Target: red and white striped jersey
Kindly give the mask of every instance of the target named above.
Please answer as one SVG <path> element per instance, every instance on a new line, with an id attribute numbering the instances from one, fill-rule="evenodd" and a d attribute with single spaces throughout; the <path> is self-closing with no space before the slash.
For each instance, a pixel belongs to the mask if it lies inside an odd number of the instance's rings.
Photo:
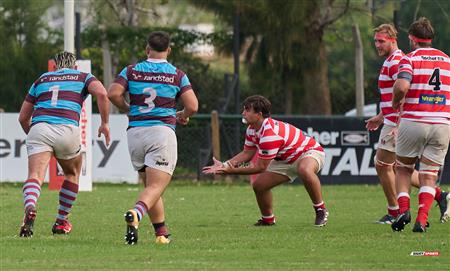
<path id="1" fill-rule="evenodd" d="M 419 122 L 439 124 L 450 124 L 450 60 L 449 56 L 439 50 L 432 48 L 420 48 L 404 56 L 399 63 L 399 73 L 407 73 L 413 76 L 410 87 L 405 97 L 405 102 L 403 108 L 402 119 Z"/>
<path id="2" fill-rule="evenodd" d="M 391 126 L 396 126 L 398 120 L 399 110 L 392 109 L 392 104 L 393 86 L 397 78 L 399 62 L 405 54 L 399 49 L 397 49 L 385 60 L 379 74 L 378 82 L 378 86 L 380 94 L 380 108 L 383 114 L 384 118 L 384 124 Z"/>
<path id="3" fill-rule="evenodd" d="M 258 149 L 258 158 L 265 159 L 273 159 L 290 164 L 294 162 L 305 152 L 311 150 L 324 151 L 321 145 L 315 141 L 315 139 L 307 135 L 301 130 L 290 124 L 270 118 L 266 118 L 263 122 L 261 128 L 257 131 L 249 125 L 246 131 L 244 150 Z"/>

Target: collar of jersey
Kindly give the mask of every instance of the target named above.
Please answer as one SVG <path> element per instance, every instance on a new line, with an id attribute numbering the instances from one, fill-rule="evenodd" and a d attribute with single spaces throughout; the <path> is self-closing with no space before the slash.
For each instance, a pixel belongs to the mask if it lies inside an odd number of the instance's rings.
<path id="1" fill-rule="evenodd" d="M 165 63 L 168 61 L 165 59 L 160 59 L 148 58 L 147 60 L 148 62 L 159 63 Z"/>
<path id="2" fill-rule="evenodd" d="M 263 121 L 261 126 L 259 130 L 257 131 L 256 132 L 257 135 L 262 135 L 260 134 L 264 131 L 264 127 L 267 123 L 268 121 L 269 123 L 269 118 L 265 118 Z"/>

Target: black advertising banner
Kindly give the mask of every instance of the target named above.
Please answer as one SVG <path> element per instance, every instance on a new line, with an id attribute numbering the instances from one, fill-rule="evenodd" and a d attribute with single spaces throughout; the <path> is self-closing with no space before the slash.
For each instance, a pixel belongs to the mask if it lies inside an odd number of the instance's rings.
<path id="1" fill-rule="evenodd" d="M 374 165 L 373 161 L 379 136 L 380 129 L 374 132 L 370 132 L 366 130 L 364 120 L 368 118 L 348 117 L 307 117 L 301 118 L 297 117 L 277 116 L 272 117 L 292 124 L 301 129 L 306 133 L 313 137 L 324 147 L 326 154 L 324 166 L 319 175 L 322 183 L 327 184 L 375 184 L 379 182 Z M 443 171 L 441 183 L 450 184 L 450 165 Z M 445 165 L 450 162 L 449 155 L 447 155 Z"/>

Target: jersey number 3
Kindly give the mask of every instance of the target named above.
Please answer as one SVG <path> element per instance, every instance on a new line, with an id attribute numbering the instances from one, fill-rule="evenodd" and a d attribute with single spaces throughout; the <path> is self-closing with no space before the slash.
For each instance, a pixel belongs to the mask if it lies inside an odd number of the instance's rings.
<path id="1" fill-rule="evenodd" d="M 440 69 L 434 69 L 433 73 L 430 78 L 428 82 L 429 85 L 433 85 L 435 87 L 432 89 L 436 91 L 441 89 L 440 87 L 441 83 L 440 78 Z"/>
<path id="2" fill-rule="evenodd" d="M 143 93 L 147 96 L 144 101 L 145 104 L 147 104 L 147 107 L 143 107 L 139 108 L 139 111 L 142 113 L 147 113 L 151 111 L 155 106 L 154 101 L 157 95 L 156 92 L 156 90 L 150 87 L 143 89 Z"/>

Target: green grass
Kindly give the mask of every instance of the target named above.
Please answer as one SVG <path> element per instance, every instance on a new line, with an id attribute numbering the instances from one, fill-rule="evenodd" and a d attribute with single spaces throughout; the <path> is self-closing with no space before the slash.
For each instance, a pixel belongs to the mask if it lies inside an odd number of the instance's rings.
<path id="1" fill-rule="evenodd" d="M 129 185 L 94 185 L 94 192 L 80 192 L 71 217 L 73 232 L 66 236 L 53 236 L 50 231 L 57 209 L 57 193 L 44 188 L 38 204 L 38 215 L 35 225 L 34 238 L 24 239 L 17 236 L 22 217 L 21 185 L 4 184 L 0 185 L 1 228 L 0 232 L 1 248 L 0 270 L 388 270 L 447 270 L 450 264 L 449 245 L 450 223 L 442 224 L 438 222 L 439 212 L 436 206 L 432 208 L 430 217 L 431 227 L 426 234 L 412 233 L 410 225 L 403 233 L 393 233 L 389 226 L 372 224 L 374 220 L 384 214 L 385 201 L 380 186 L 325 186 L 323 190 L 330 214 L 329 223 L 325 228 L 313 228 L 314 213 L 307 195 L 303 186 L 287 185 L 274 189 L 275 208 L 278 224 L 274 227 L 256 227 L 250 226 L 259 216 L 253 193 L 247 184 L 222 185 L 181 183 L 173 182 L 165 193 L 166 218 L 174 240 L 169 246 L 158 246 L 154 244 L 153 230 L 147 218 L 140 226 L 140 240 L 136 246 L 125 245 L 123 239 L 124 230 L 123 212 L 133 206 L 141 187 Z M 409 257 L 410 251 L 440 251 L 439 257 Z M 417 190 L 413 190 L 413 218 L 415 217 Z"/>

